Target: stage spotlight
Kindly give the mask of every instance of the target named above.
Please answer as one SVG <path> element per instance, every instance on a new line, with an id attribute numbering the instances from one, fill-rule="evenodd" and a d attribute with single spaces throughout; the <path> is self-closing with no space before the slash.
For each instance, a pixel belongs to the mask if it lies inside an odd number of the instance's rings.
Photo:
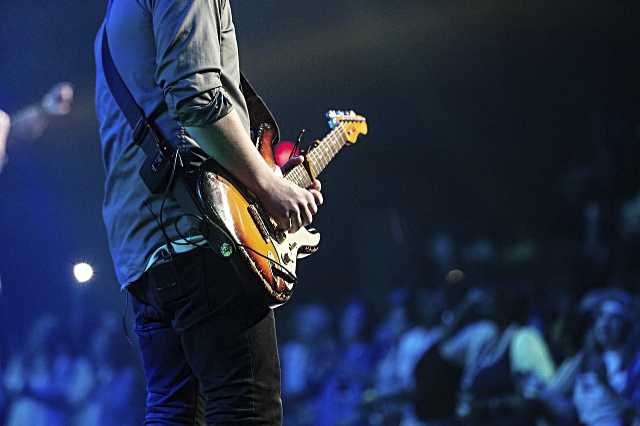
<path id="1" fill-rule="evenodd" d="M 78 283 L 86 283 L 91 280 L 94 274 L 93 268 L 90 264 L 83 262 L 74 265 L 73 270 L 74 276 Z"/>

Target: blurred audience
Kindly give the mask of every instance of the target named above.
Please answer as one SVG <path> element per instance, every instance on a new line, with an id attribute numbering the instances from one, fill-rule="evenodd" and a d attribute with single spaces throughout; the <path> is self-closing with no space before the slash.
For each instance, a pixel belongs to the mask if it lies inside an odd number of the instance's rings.
<path id="1" fill-rule="evenodd" d="M 484 240 L 463 251 L 468 263 L 476 266 L 473 275 L 484 276 L 473 283 L 461 270 L 450 270 L 436 286 L 423 283 L 411 288 L 396 287 L 383 298 L 369 299 L 367 293 L 350 298 L 344 304 L 324 305 L 319 303 L 295 305 L 279 311 L 281 325 L 291 325 L 281 333 L 281 355 L 286 426 L 377 425 L 426 426 L 640 426 L 640 342 L 637 294 L 619 287 L 579 291 L 573 285 L 558 285 L 554 278 L 540 288 L 529 282 L 502 275 L 494 268 L 486 268 L 482 275 L 478 266 L 497 261 L 492 245 Z M 100 314 L 90 333 L 76 333 L 76 339 L 65 329 L 70 320 L 46 313 L 35 319 L 21 348 L 11 348 L 0 368 L 0 423 L 10 426 L 30 425 L 125 426 L 139 424 L 143 412 L 141 371 L 123 334 L 119 316 L 109 311 Z M 640 274 L 628 274 L 614 281 L 631 290 Z M 447 252 L 449 266 L 456 263 L 451 252 Z"/>
<path id="2" fill-rule="evenodd" d="M 346 305 L 341 314 L 338 331 L 339 335 L 335 363 L 328 370 L 318 395 L 318 405 L 317 416 L 313 423 L 317 425 L 360 424 L 365 423 L 361 407 L 363 394 L 372 381 L 372 371 L 375 367 L 378 352 L 374 346 L 371 334 L 374 328 L 373 314 L 369 306 L 359 299 L 353 299 Z"/>
<path id="3" fill-rule="evenodd" d="M 54 315 L 44 314 L 35 320 L 23 350 L 13 351 L 2 370 L 2 405 L 0 423 L 9 426 L 51 426 L 60 425 L 123 426 L 139 424 L 143 403 L 140 399 L 143 394 L 139 384 L 139 373 L 132 358 L 133 352 L 122 345 L 124 338 L 118 325 L 117 315 L 106 313 L 88 342 L 73 342 L 62 321 Z"/>
<path id="4" fill-rule="evenodd" d="M 293 333 L 292 339 L 281 345 L 280 354 L 282 362 L 282 391 L 283 399 L 290 401 L 292 408 L 290 415 L 285 421 L 289 425 L 308 424 L 318 415 L 317 405 L 315 399 L 328 373 L 334 364 L 336 352 L 336 342 L 330 330 L 331 324 L 331 315 L 325 307 L 317 304 L 299 306 L 294 312 Z"/>
<path id="5" fill-rule="evenodd" d="M 595 289 L 577 282 L 582 276 L 564 265 L 582 265 L 594 252 L 584 255 L 585 241 L 567 244 L 526 240 L 510 242 L 505 249 L 482 237 L 464 247 L 445 234 L 438 234 L 430 243 L 428 274 L 418 281 L 399 281 L 382 297 L 367 291 L 338 303 L 293 304 L 278 311 L 281 343 L 282 382 L 286 425 L 299 426 L 366 425 L 443 426 L 640 426 L 640 335 L 636 286 L 640 271 L 632 269 L 610 274 L 610 287 Z M 4 359 L 0 366 L 0 424 L 15 425 L 125 426 L 139 424 L 142 414 L 141 370 L 123 334 L 118 314 L 101 312 L 89 333 L 69 333 L 65 324 L 79 321 L 44 313 L 32 323 L 28 337 L 20 346 L 3 350 Z M 454 267 L 460 263 L 466 271 Z"/>
<path id="6" fill-rule="evenodd" d="M 575 285 L 558 285 L 556 278 L 539 288 L 527 280 L 517 280 L 509 267 L 505 275 L 492 267 L 479 268 L 498 261 L 493 244 L 481 239 L 462 251 L 477 280 L 473 282 L 460 270 L 447 271 L 435 286 L 425 282 L 412 287 L 396 287 L 383 298 L 371 299 L 365 293 L 333 306 L 318 303 L 295 305 L 279 311 L 281 325 L 291 325 L 281 333 L 281 354 L 286 425 L 338 425 L 467 426 L 640 426 L 640 362 L 637 294 L 619 287 L 579 291 Z M 0 366 L 0 422 L 9 426 L 42 425 L 125 426 L 139 424 L 142 412 L 141 370 L 123 334 L 118 314 L 103 312 L 89 333 L 72 338 L 65 326 L 70 320 L 45 313 L 35 320 L 21 348 L 12 348 Z M 618 285 L 631 290 L 640 274 L 627 274 L 614 280 Z M 522 258 L 518 256 L 516 274 L 533 275 L 532 271 L 522 270 Z M 453 252 L 446 250 L 447 265 L 456 264 Z M 529 268 L 540 268 L 540 264 L 532 263 Z"/>
<path id="7" fill-rule="evenodd" d="M 586 426 L 618 426 L 634 424 L 640 420 L 633 398 L 639 393 L 638 384 L 632 378 L 632 369 L 638 357 L 638 340 L 634 333 L 634 328 L 637 318 L 637 309 L 631 295 L 619 289 L 609 289 L 602 291 L 595 291 L 586 295 L 581 304 L 581 310 L 594 319 L 585 337 L 584 347 L 576 354 L 563 363 L 547 392 L 547 398 L 550 406 L 559 422 L 570 423 L 577 421 Z"/>

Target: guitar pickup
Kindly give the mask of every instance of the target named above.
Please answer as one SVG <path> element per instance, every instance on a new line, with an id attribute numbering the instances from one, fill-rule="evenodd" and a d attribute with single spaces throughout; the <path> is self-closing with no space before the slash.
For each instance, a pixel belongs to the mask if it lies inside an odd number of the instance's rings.
<path id="1" fill-rule="evenodd" d="M 270 243 L 270 235 L 266 226 L 258 210 L 254 204 L 250 204 L 247 209 L 249 213 L 266 243 Z"/>

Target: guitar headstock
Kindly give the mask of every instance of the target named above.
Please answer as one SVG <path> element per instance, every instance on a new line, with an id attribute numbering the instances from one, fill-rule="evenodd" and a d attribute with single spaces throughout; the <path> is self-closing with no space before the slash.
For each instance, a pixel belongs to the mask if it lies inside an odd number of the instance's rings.
<path id="1" fill-rule="evenodd" d="M 338 111 L 330 110 L 326 115 L 330 129 L 334 129 L 341 126 L 345 132 L 347 141 L 352 144 L 357 142 L 358 137 L 361 135 L 366 135 L 368 132 L 368 128 L 366 118 L 357 114 L 353 111 L 346 112 L 344 111 Z"/>

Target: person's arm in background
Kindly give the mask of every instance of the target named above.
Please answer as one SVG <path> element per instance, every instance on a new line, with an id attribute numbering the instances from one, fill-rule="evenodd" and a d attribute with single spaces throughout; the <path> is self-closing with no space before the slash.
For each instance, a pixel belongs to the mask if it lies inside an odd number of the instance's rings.
<path id="1" fill-rule="evenodd" d="M 0 111 L 0 172 L 1 172 L 7 160 L 6 154 L 6 150 L 9 131 L 11 123 L 10 118 L 8 114 L 1 110 Z"/>
<path id="2" fill-rule="evenodd" d="M 202 149 L 231 173 L 259 198 L 267 211 L 283 229 L 295 230 L 310 223 L 322 200 L 319 183 L 309 190 L 300 188 L 279 176 L 265 163 L 254 146 L 238 115 L 225 95 L 220 78 L 222 68 L 219 41 L 222 30 L 220 26 L 229 3 L 211 0 L 198 2 L 179 0 L 158 0 L 153 3 L 153 21 L 157 58 L 156 78 L 163 90 L 170 114 L 177 118 Z"/>
<path id="3" fill-rule="evenodd" d="M 30 141 L 39 138 L 47 128 L 52 117 L 65 115 L 70 112 L 74 96 L 73 86 L 69 83 L 63 82 L 55 85 L 47 92 L 40 102 L 26 107 L 13 114 L 10 137 L 22 141 Z"/>
<path id="4" fill-rule="evenodd" d="M 559 366 L 549 384 L 539 397 L 548 418 L 560 426 L 567 425 L 574 425 L 578 423 L 577 411 L 572 399 L 573 391 L 578 373 L 583 357 L 583 353 L 578 353 L 573 357 L 566 360 Z"/>

